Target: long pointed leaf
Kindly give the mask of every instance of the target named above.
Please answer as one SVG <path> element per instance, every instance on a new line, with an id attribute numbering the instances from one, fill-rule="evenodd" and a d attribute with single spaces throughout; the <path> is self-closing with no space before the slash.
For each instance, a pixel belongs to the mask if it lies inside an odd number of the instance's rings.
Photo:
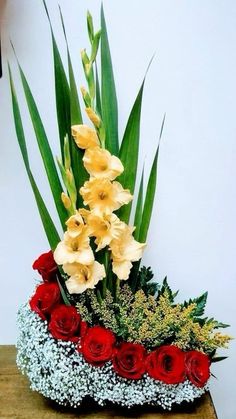
<path id="1" fill-rule="evenodd" d="M 159 146 L 158 146 L 154 159 L 149 178 L 144 205 L 142 217 L 142 221 L 140 229 L 139 239 L 141 242 L 145 242 L 146 240 L 152 212 L 154 200 L 156 188 L 157 172 L 157 166 L 159 150 Z"/>
<path id="2" fill-rule="evenodd" d="M 125 168 L 123 174 L 118 178 L 123 187 L 129 189 L 132 194 L 133 194 L 135 187 L 136 177 L 138 164 L 139 148 L 140 127 L 141 111 L 144 82 L 146 80 L 144 79 L 131 111 L 127 124 L 123 138 L 120 150 L 119 156 Z M 119 210 L 119 217 L 127 223 L 129 222 L 130 214 L 132 206 L 132 203 L 124 206 Z"/>
<path id="3" fill-rule="evenodd" d="M 70 306 L 71 306 L 71 304 L 68 298 L 64 288 L 58 275 L 56 276 L 58 285 L 59 286 L 62 298 L 65 304 L 65 305 Z"/>
<path id="4" fill-rule="evenodd" d="M 62 25 L 63 30 L 66 43 L 67 50 L 68 68 L 69 72 L 70 94 L 70 101 L 71 121 L 71 125 L 76 124 L 82 124 L 82 117 L 79 99 L 73 68 L 70 54 L 68 42 L 65 27 L 63 16 L 61 10 L 60 6 L 59 8 Z"/>
<path id="5" fill-rule="evenodd" d="M 50 146 L 47 137 L 41 118 L 27 80 L 21 67 L 18 62 L 20 74 L 25 95 L 28 107 L 35 133 L 39 148 L 52 192 L 57 210 L 63 229 L 65 229 L 65 222 L 68 218 L 67 213 L 61 201 L 61 194 L 63 190 L 60 181 Z"/>
<path id="6" fill-rule="evenodd" d="M 100 86 L 98 72 L 97 66 L 95 62 L 95 72 L 96 88 L 96 109 L 102 119 L 102 107 L 101 103 Z"/>
<path id="7" fill-rule="evenodd" d="M 160 140 L 162 136 L 165 120 L 165 114 L 164 116 L 161 128 L 158 147 L 154 158 L 152 167 L 151 169 L 147 187 L 145 200 L 143 210 L 141 227 L 140 228 L 139 241 L 141 242 L 145 242 L 146 240 L 151 218 L 153 207 L 156 189 L 157 179 L 157 169 L 159 150 Z"/>
<path id="8" fill-rule="evenodd" d="M 64 145 L 64 139 L 66 134 L 70 135 L 71 128 L 70 111 L 70 93 L 69 86 L 68 82 L 59 51 L 55 38 L 53 31 L 51 22 L 49 14 L 45 0 L 43 2 L 48 19 L 50 26 L 52 40 L 53 50 L 54 63 L 55 85 L 56 103 L 57 113 L 58 127 L 59 131 L 60 141 L 62 160 L 64 161 L 64 153 L 63 149 Z"/>
<path id="9" fill-rule="evenodd" d="M 118 133 L 118 110 L 116 92 L 113 71 L 110 51 L 107 32 L 103 6 L 101 6 L 101 72 L 101 76 L 102 80 L 101 85 L 102 109 L 102 114 L 106 132 L 106 148 L 113 154 L 118 155 L 119 148 Z"/>
<path id="10" fill-rule="evenodd" d="M 80 106 L 77 88 L 75 80 L 73 68 L 69 50 L 65 27 L 63 18 L 60 7 L 60 12 L 61 20 L 64 34 L 67 48 L 67 54 L 69 75 L 70 89 L 69 93 L 70 95 L 70 125 L 79 124 L 83 123 Z M 76 186 L 78 191 L 87 179 L 88 175 L 84 167 L 82 159 L 84 154 L 82 150 L 78 148 L 70 133 L 69 134 L 70 139 L 71 161 L 72 169 L 74 176 Z M 78 207 L 81 207 L 83 202 L 82 197 L 78 194 Z"/>
<path id="11" fill-rule="evenodd" d="M 134 232 L 134 237 L 137 241 L 139 239 L 139 235 L 142 219 L 143 201 L 143 185 L 144 169 L 143 169 L 140 183 L 138 197 L 136 207 L 134 222 L 134 225 L 136 228 Z"/>
<path id="12" fill-rule="evenodd" d="M 20 112 L 17 98 L 13 81 L 10 66 L 9 67 L 9 74 L 11 91 L 13 110 L 14 119 L 16 132 L 19 145 L 22 155 L 26 170 L 28 175 L 38 208 L 38 209 L 42 222 L 45 232 L 52 250 L 54 250 L 60 239 L 56 229 L 39 191 L 31 171 L 29 162 L 27 149 L 23 127 Z"/>

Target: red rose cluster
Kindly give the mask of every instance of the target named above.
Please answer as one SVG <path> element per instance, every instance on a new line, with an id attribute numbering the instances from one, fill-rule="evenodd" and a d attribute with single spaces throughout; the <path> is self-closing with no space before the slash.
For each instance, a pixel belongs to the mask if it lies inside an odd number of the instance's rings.
<path id="1" fill-rule="evenodd" d="M 98 326 L 88 327 L 87 323 L 81 320 L 81 317 L 74 306 L 67 306 L 62 302 L 60 290 L 56 280 L 57 266 L 54 261 L 52 251 L 42 255 L 33 263 L 33 268 L 38 270 L 42 277 L 44 282 L 37 287 L 35 293 L 29 302 L 31 309 L 39 315 L 42 320 L 48 321 L 48 329 L 54 338 L 78 343 L 78 352 L 82 353 L 85 360 L 89 363 L 98 367 L 104 365 L 107 361 L 112 361 L 114 370 L 122 377 L 129 379 L 140 379 L 144 373 L 148 373 L 150 377 L 168 384 L 177 384 L 183 382 L 187 377 L 196 387 L 203 387 L 209 378 L 210 374 L 210 361 L 208 356 L 201 352 L 194 350 L 185 352 L 173 345 L 164 345 L 148 353 L 143 345 L 136 343 L 122 342 L 118 343 L 113 332 L 103 327 Z"/>
<path id="2" fill-rule="evenodd" d="M 117 343 L 116 338 L 112 331 L 99 326 L 89 327 L 86 322 L 83 322 L 75 307 L 64 305 L 61 300 L 59 287 L 57 283 L 43 283 L 37 287 L 36 291 L 30 302 L 30 307 L 34 311 L 44 320 L 48 320 L 48 329 L 54 338 L 78 343 L 78 351 L 83 354 L 86 361 L 91 364 L 98 367 L 104 365 L 107 361 L 112 361 L 114 369 L 118 375 L 130 379 L 140 379 L 146 372 L 153 378 L 161 381 L 167 384 L 177 384 L 183 382 L 187 377 L 196 387 L 203 387 L 207 381 L 210 375 L 210 362 L 208 356 L 198 351 L 184 352 L 174 345 L 165 345 L 158 348 L 149 353 L 147 353 L 143 345 L 136 343 L 123 342 Z"/>

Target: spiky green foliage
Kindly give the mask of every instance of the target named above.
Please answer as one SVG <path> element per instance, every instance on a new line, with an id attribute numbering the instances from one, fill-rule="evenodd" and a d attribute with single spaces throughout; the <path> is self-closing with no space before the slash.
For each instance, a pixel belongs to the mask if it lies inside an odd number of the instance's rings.
<path id="1" fill-rule="evenodd" d="M 159 288 L 159 284 L 156 282 L 151 282 L 154 276 L 153 271 L 152 273 L 151 267 L 146 268 L 144 265 L 139 271 L 136 286 L 136 290 L 143 290 L 146 296 L 151 295 L 155 295 L 157 292 Z"/>
<path id="2" fill-rule="evenodd" d="M 20 111 L 17 97 L 13 80 L 11 70 L 9 65 L 10 88 L 11 87 L 12 102 L 14 119 L 17 138 L 22 155 L 26 170 L 34 195 L 43 226 L 50 246 L 54 250 L 60 239 L 60 238 L 53 222 L 48 211 L 38 188 L 31 170 L 29 161 L 27 148 L 23 126 Z"/>

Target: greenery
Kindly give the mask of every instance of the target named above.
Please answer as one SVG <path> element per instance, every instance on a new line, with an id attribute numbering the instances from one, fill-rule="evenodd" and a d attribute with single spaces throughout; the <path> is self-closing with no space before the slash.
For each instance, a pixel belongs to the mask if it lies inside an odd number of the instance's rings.
<path id="1" fill-rule="evenodd" d="M 81 54 L 82 62 L 89 90 L 82 89 L 83 100 L 86 106 L 90 106 L 100 118 L 100 124 L 96 127 L 99 137 L 108 151 L 119 156 L 125 167 L 124 171 L 119 180 L 125 188 L 130 188 L 132 194 L 135 189 L 139 156 L 139 137 L 144 80 L 142 84 L 129 116 L 123 138 L 119 142 L 118 135 L 118 105 L 110 50 L 104 12 L 101 6 L 101 28 L 95 33 L 92 17 L 88 11 L 87 20 L 88 34 L 92 52 L 89 56 L 84 49 Z M 58 160 L 64 164 L 65 160 L 64 147 L 64 138 L 68 138 L 71 157 L 71 169 L 77 190 L 82 186 L 87 176 L 82 161 L 83 152 L 74 144 L 70 130 L 72 124 L 83 124 L 83 116 L 74 74 L 63 18 L 61 13 L 62 28 L 65 36 L 67 52 L 67 61 L 68 75 L 57 44 L 49 14 L 45 1 L 43 1 L 51 30 L 54 65 L 56 107 L 61 155 Z M 68 193 L 68 183 L 62 187 L 48 139 L 34 97 L 19 61 L 18 64 L 25 96 L 42 160 L 52 192 L 58 215 L 64 231 L 67 215 L 61 199 L 61 192 Z M 27 142 L 24 137 L 23 126 L 12 74 L 9 66 L 14 116 L 17 137 L 36 200 L 43 226 L 50 245 L 53 250 L 59 241 L 60 234 L 57 233 L 55 225 L 49 213 L 45 210 L 46 206 L 41 196 L 29 167 L 27 151 Z M 136 238 L 145 240 L 150 222 L 155 193 L 158 151 L 156 152 L 150 174 L 145 198 L 143 204 L 143 182 L 141 182 L 141 192 L 142 197 L 137 204 L 136 213 L 139 213 Z M 132 203 L 121 209 L 119 215 L 121 220 L 129 223 Z M 100 42 L 101 44 L 101 55 L 100 59 L 101 67 L 98 72 L 97 57 Z M 77 205 L 82 207 L 82 200 L 78 193 Z M 98 79 L 101 74 L 101 81 Z"/>
<path id="2" fill-rule="evenodd" d="M 215 356 L 216 350 L 221 347 L 225 348 L 230 340 L 230 336 L 221 333 L 216 330 L 220 327 L 227 327 L 228 325 L 221 323 L 211 318 L 203 317 L 207 295 L 206 293 L 198 298 L 182 304 L 175 302 L 176 292 L 174 293 L 169 286 L 166 277 L 161 285 L 153 283 L 156 292 L 149 282 L 153 276 L 149 268 L 142 267 L 139 273 L 139 290 L 134 294 L 127 283 L 122 286 L 116 302 L 111 294 L 108 290 L 104 300 L 99 303 L 94 290 L 89 290 L 80 296 L 76 296 L 74 302 L 79 312 L 85 320 L 92 324 L 98 323 L 110 329 L 122 339 L 133 342 L 143 343 L 149 349 L 165 344 L 174 344 L 184 350 L 196 349 L 204 352 L 208 354 L 212 357 Z"/>

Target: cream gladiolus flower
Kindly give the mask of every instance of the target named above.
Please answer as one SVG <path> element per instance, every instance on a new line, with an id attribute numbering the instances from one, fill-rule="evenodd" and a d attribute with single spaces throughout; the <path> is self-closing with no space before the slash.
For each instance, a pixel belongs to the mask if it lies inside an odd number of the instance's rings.
<path id="1" fill-rule="evenodd" d="M 104 149 L 98 147 L 94 147 L 86 150 L 83 159 L 84 165 L 88 173 L 92 176 L 98 178 L 106 178 L 110 180 L 114 180 L 118 176 L 125 170 L 119 158 L 110 154 L 110 152 Z"/>
<path id="2" fill-rule="evenodd" d="M 73 125 L 71 128 L 72 137 L 73 136 L 78 147 L 84 149 L 95 147 L 100 145 L 98 137 L 95 130 L 85 125 Z"/>
<path id="3" fill-rule="evenodd" d="M 104 266 L 96 261 L 90 265 L 86 266 L 78 263 L 68 264 L 63 265 L 63 269 L 70 277 L 66 282 L 67 288 L 70 294 L 75 294 L 73 293 L 79 294 L 83 292 L 89 288 L 94 288 L 97 283 L 104 278 L 106 274 Z"/>
<path id="4" fill-rule="evenodd" d="M 76 211 L 75 215 L 73 215 L 67 220 L 66 224 L 68 233 L 70 236 L 75 238 L 75 237 L 84 233 L 85 235 L 86 233 L 87 228 L 84 224 L 83 218 L 82 217 L 79 212 L 80 211 Z"/>
<path id="5" fill-rule="evenodd" d="M 119 219 L 115 214 L 112 214 L 101 216 L 88 211 L 87 214 L 85 212 L 86 222 L 88 225 L 90 235 L 96 237 L 95 242 L 97 246 L 96 252 L 109 245 L 112 240 L 118 239 L 124 230 L 127 225 Z"/>
<path id="6" fill-rule="evenodd" d="M 121 184 L 117 181 L 112 182 L 107 179 L 103 179 L 91 178 L 90 180 L 85 182 L 84 186 L 80 188 L 80 193 L 83 197 L 84 205 L 88 205 L 95 215 L 100 215 L 104 214 L 106 215 L 111 214 L 115 210 L 119 209 L 122 205 L 127 204 L 132 200 L 132 196 L 129 190 L 123 188 Z"/>
<path id="7" fill-rule="evenodd" d="M 54 259 L 58 265 L 63 265 L 67 263 L 78 263 L 86 265 L 91 265 L 94 261 L 94 255 L 89 243 L 89 237 L 85 234 L 80 234 L 75 237 L 71 237 L 71 236 L 67 231 L 64 235 L 64 240 L 59 243 L 56 248 L 54 252 Z"/>
<path id="8" fill-rule="evenodd" d="M 112 263 L 112 267 L 113 271 L 117 276 L 121 280 L 127 280 L 129 277 L 130 271 L 132 267 L 132 262 L 138 261 L 142 256 L 143 251 L 146 245 L 145 243 L 140 243 L 133 238 L 132 234 L 133 228 L 128 226 L 126 227 L 118 239 L 113 240 L 110 244 Z"/>

